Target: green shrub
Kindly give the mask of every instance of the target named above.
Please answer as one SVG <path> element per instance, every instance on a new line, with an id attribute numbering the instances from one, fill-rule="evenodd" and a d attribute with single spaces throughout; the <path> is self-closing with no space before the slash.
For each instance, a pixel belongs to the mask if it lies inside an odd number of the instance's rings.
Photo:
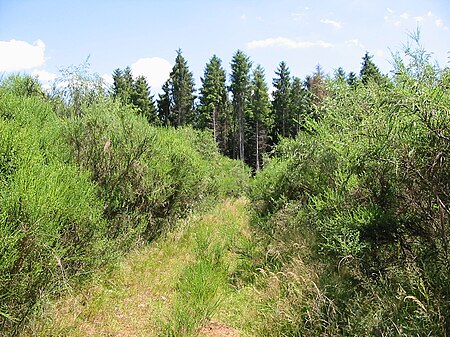
<path id="1" fill-rule="evenodd" d="M 0 322 L 5 332 L 21 323 L 42 294 L 42 290 L 55 291 L 59 288 L 67 286 L 74 275 L 85 272 L 100 264 L 94 257 L 99 253 L 104 232 L 104 223 L 101 218 L 101 206 L 96 198 L 95 187 L 89 180 L 88 176 L 71 163 L 67 155 L 68 147 L 61 143 L 58 122 L 47 103 L 36 97 L 27 98 L 2 92 L 0 99 L 0 159 L 0 222 L 1 226 L 0 293 Z"/>
<path id="2" fill-rule="evenodd" d="M 334 82 L 328 83 L 328 95 L 321 104 L 321 120 L 307 122 L 307 129 L 294 140 L 284 142 L 277 148 L 275 156 L 251 184 L 250 195 L 257 211 L 258 221 L 264 220 L 260 228 L 268 231 L 273 240 L 281 240 L 290 246 L 294 237 L 300 240 L 301 235 L 316 237 L 306 247 L 311 252 L 309 264 L 325 264 L 318 273 L 317 285 L 319 293 L 329 299 L 319 306 L 321 314 L 312 319 L 308 307 L 318 308 L 316 300 L 307 296 L 303 304 L 293 295 L 281 295 L 273 306 L 279 305 L 281 301 L 291 314 L 281 314 L 275 310 L 271 318 L 284 328 L 280 330 L 273 325 L 275 335 L 435 335 L 444 335 L 450 332 L 450 287 L 448 245 L 449 236 L 450 172 L 447 159 L 450 143 L 450 98 L 448 69 L 441 70 L 431 63 L 421 48 L 406 50 L 407 63 L 397 56 L 395 60 L 395 74 L 390 83 L 361 85 L 353 88 Z M 287 268 L 296 254 L 292 252 L 276 264 L 276 270 Z M 282 282 L 287 282 L 286 287 L 304 287 L 293 275 Z M 296 210 L 297 216 L 290 220 L 282 219 L 289 210 Z M 325 320 L 326 313 L 331 307 L 334 313 Z M 283 231 L 291 232 L 291 238 L 287 235 L 280 236 Z"/>
<path id="3" fill-rule="evenodd" d="M 240 164 L 221 157 L 208 134 L 189 129 L 174 129 L 153 127 L 130 107 L 116 103 L 102 92 L 97 82 L 90 83 L 87 76 L 78 77 L 71 71 L 68 89 L 61 88 L 48 98 L 34 87 L 28 85 L 32 79 L 16 76 L 0 82 L 0 334 L 15 335 L 39 305 L 42 298 L 55 296 L 89 277 L 97 268 L 106 266 L 142 239 L 152 239 L 176 218 L 184 215 L 202 201 L 242 193 L 248 180 L 248 171 Z"/>

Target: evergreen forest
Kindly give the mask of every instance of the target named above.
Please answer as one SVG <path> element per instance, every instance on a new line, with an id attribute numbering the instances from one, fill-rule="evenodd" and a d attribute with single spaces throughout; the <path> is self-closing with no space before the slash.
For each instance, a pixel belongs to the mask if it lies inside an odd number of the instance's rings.
<path id="1" fill-rule="evenodd" d="M 305 78 L 296 77 L 282 60 L 273 76 L 239 49 L 231 57 L 230 70 L 216 54 L 209 59 L 197 84 L 181 49 L 176 51 L 173 69 L 158 95 L 153 95 L 145 77 L 133 75 L 130 67 L 114 69 L 112 86 L 106 86 L 98 75 L 90 73 L 88 64 L 63 70 L 51 89 L 44 89 L 36 78 L 22 74 L 3 76 L 0 81 L 0 336 L 215 336 L 206 330 L 222 329 L 232 336 L 450 336 L 450 68 L 437 65 L 415 37 L 401 51 L 392 54 L 392 71 L 383 75 L 368 52 L 362 55 L 360 72 L 347 72 L 340 67 L 329 75 L 319 65 Z M 111 325 L 119 316 L 116 310 L 128 310 L 135 295 L 139 297 L 138 311 L 123 325 Z M 119 289 L 145 283 L 146 290 L 120 293 Z M 127 330 L 134 321 L 140 330 Z"/>

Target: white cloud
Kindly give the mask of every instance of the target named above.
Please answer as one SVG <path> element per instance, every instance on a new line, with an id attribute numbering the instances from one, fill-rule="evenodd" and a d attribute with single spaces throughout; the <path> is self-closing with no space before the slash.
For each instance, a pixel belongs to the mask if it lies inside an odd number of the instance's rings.
<path id="1" fill-rule="evenodd" d="M 103 81 L 106 85 L 112 85 L 114 82 L 113 78 L 111 74 L 106 73 L 101 76 L 101 77 Z"/>
<path id="2" fill-rule="evenodd" d="M 358 47 L 362 49 L 365 49 L 365 46 L 361 43 L 360 42 L 358 39 L 353 39 L 345 41 L 345 45 L 350 46 L 354 46 Z"/>
<path id="3" fill-rule="evenodd" d="M 49 82 L 53 81 L 57 78 L 57 74 L 49 72 L 45 70 L 33 70 L 32 73 L 32 75 L 38 77 L 39 80 L 43 82 Z"/>
<path id="4" fill-rule="evenodd" d="M 31 44 L 25 41 L 12 40 L 8 41 L 0 41 L 0 71 L 17 71 L 31 69 L 43 65 L 45 61 L 45 46 L 44 41 L 38 40 Z"/>
<path id="5" fill-rule="evenodd" d="M 54 82 L 58 76 L 57 74 L 49 72 L 45 70 L 40 70 L 36 69 L 31 72 L 31 76 L 37 77 L 43 88 L 44 89 L 50 91 Z"/>
<path id="6" fill-rule="evenodd" d="M 136 77 L 142 75 L 146 77 L 147 81 L 151 88 L 153 92 L 159 91 L 164 83 L 169 77 L 172 69 L 172 65 L 166 60 L 162 58 L 158 57 L 154 57 L 150 58 L 141 58 L 131 65 L 132 74 Z"/>
<path id="7" fill-rule="evenodd" d="M 445 24 L 443 20 L 432 12 L 430 11 L 422 15 L 418 15 L 414 16 L 409 14 L 410 13 L 405 12 L 399 15 L 389 8 L 387 8 L 387 15 L 383 16 L 386 23 L 389 23 L 398 28 L 402 27 L 406 27 L 406 28 L 410 27 L 414 24 L 426 25 L 431 23 L 437 27 L 446 31 L 450 30 Z"/>
<path id="8" fill-rule="evenodd" d="M 333 26 L 334 28 L 339 30 L 340 29 L 342 28 L 342 23 L 334 20 L 327 19 L 324 19 L 320 20 L 320 22 L 325 24 Z"/>
<path id="9" fill-rule="evenodd" d="M 380 58 L 384 58 L 386 57 L 386 53 L 382 50 L 381 49 L 377 49 L 375 52 L 375 55 Z"/>
<path id="10" fill-rule="evenodd" d="M 309 7 L 300 7 L 298 12 L 295 12 L 291 13 L 291 15 L 294 21 L 299 21 L 301 20 L 306 16 L 308 11 L 309 11 Z"/>
<path id="11" fill-rule="evenodd" d="M 321 40 L 315 41 L 299 41 L 284 37 L 279 37 L 275 38 L 269 38 L 261 40 L 255 40 L 247 43 L 247 49 L 254 49 L 274 47 L 279 47 L 291 49 L 302 49 L 319 47 L 320 48 L 329 48 L 333 47 L 333 44 Z"/>

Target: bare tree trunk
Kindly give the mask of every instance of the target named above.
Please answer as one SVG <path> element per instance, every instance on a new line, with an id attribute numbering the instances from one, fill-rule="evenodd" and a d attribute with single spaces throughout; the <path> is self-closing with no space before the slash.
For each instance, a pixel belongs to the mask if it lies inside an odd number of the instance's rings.
<path id="1" fill-rule="evenodd" d="M 238 118 L 239 122 L 239 150 L 240 160 L 245 161 L 244 144 L 244 127 L 243 104 L 239 104 Z"/>
<path id="2" fill-rule="evenodd" d="M 217 144 L 218 143 L 217 138 L 217 132 L 216 127 L 217 129 L 216 122 L 217 109 L 218 108 L 214 107 L 212 119 L 213 125 L 213 132 L 214 140 Z"/>
<path id="3" fill-rule="evenodd" d="M 260 170 L 259 157 L 259 122 L 260 121 L 256 120 L 256 171 L 258 172 Z"/>

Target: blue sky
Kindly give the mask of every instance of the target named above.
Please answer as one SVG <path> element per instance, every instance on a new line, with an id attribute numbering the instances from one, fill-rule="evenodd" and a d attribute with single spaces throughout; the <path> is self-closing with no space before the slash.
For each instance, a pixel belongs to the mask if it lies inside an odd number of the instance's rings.
<path id="1" fill-rule="evenodd" d="M 88 56 L 92 71 L 107 79 L 114 69 L 131 66 L 135 75 L 142 74 L 147 76 L 153 92 L 157 92 L 173 64 L 177 49 L 181 48 L 195 77 L 198 88 L 205 65 L 213 54 L 219 55 L 227 72 L 233 53 L 238 49 L 243 50 L 255 64 L 260 64 L 266 69 L 266 81 L 270 84 L 280 61 L 286 61 L 293 75 L 303 78 L 314 71 L 317 64 L 330 73 L 340 66 L 346 71 L 359 72 L 362 58 L 366 50 L 374 56 L 375 62 L 385 74 L 390 70 L 391 51 L 399 51 L 407 39 L 408 33 L 420 27 L 422 44 L 442 66 L 450 66 L 450 1 L 444 0 L 412 1 L 336 0 L 332 1 L 274 0 L 187 1 L 179 0 L 151 1 L 88 0 L 69 1 L 57 0 L 0 0 L 0 72 L 26 72 L 39 76 L 42 81 L 53 79 L 61 68 L 83 63 Z"/>

